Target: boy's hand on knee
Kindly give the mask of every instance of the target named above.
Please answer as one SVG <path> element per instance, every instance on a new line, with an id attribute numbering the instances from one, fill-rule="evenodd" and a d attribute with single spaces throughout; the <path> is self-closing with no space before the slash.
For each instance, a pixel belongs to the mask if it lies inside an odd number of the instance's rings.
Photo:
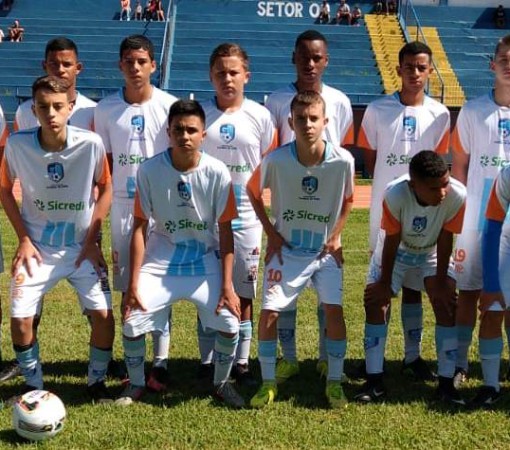
<path id="1" fill-rule="evenodd" d="M 383 308 L 389 305 L 393 294 L 389 283 L 380 282 L 376 282 L 368 285 L 365 289 L 364 294 L 364 301 L 365 307 L 370 306 L 374 307 L 374 306 L 378 305 Z"/>
<path id="2" fill-rule="evenodd" d="M 92 243 L 84 244 L 78 257 L 75 263 L 76 267 L 80 267 L 82 262 L 87 259 L 92 263 L 97 274 L 100 275 L 103 269 L 107 267 L 107 265 L 103 255 L 100 247 L 99 247 L 96 242 Z"/>
<path id="3" fill-rule="evenodd" d="M 139 309 L 143 311 L 147 311 L 147 310 L 140 297 L 136 289 L 128 289 L 123 298 L 121 306 L 122 320 L 123 324 L 130 316 L 132 310 Z"/>
<path id="4" fill-rule="evenodd" d="M 34 258 L 39 266 L 42 262 L 42 258 L 41 255 L 28 236 L 21 240 L 13 259 L 11 269 L 11 276 L 16 276 L 21 266 L 24 266 L 26 270 L 29 277 L 32 277 L 32 267 L 31 269 L 32 260 Z"/>
<path id="5" fill-rule="evenodd" d="M 281 253 L 283 247 L 290 248 L 290 246 L 281 235 L 275 229 L 274 232 L 268 234 L 267 246 L 265 259 L 265 263 L 268 264 L 275 255 L 277 256 L 280 264 L 283 265 L 283 259 Z"/>
<path id="6" fill-rule="evenodd" d="M 318 258 L 320 259 L 327 254 L 331 254 L 337 263 L 338 267 L 340 268 L 344 265 L 343 250 L 341 245 L 337 240 L 333 242 L 328 241 L 324 246 Z"/>
<path id="7" fill-rule="evenodd" d="M 241 316 L 241 311 L 240 300 L 238 296 L 235 292 L 233 288 L 227 288 L 222 290 L 218 304 L 216 310 L 216 314 L 219 314 L 222 308 L 227 308 L 225 309 L 229 310 L 239 321 Z"/>

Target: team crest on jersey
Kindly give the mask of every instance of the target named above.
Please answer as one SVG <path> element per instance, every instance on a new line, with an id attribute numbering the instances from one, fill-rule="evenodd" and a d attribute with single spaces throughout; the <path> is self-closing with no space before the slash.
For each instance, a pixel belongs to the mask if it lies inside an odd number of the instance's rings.
<path id="1" fill-rule="evenodd" d="M 421 217 L 414 217 L 412 223 L 412 228 L 414 232 L 419 233 L 423 232 L 427 226 L 427 218 L 428 217 L 425 216 Z"/>
<path id="2" fill-rule="evenodd" d="M 220 126 L 220 136 L 223 141 L 227 144 L 231 142 L 235 137 L 235 126 L 231 124 L 224 124 Z"/>
<path id="3" fill-rule="evenodd" d="M 145 122 L 144 117 L 143 115 L 136 115 L 131 117 L 131 126 L 133 130 L 136 134 L 143 134 L 145 126 Z"/>
<path id="4" fill-rule="evenodd" d="M 403 123 L 404 131 L 406 139 L 410 139 L 415 137 L 416 129 L 417 121 L 416 123 L 416 118 L 413 116 L 404 116 Z"/>
<path id="5" fill-rule="evenodd" d="M 187 182 L 179 181 L 177 187 L 179 196 L 182 200 L 186 201 L 190 201 L 192 196 L 191 185 L 191 184 Z"/>
<path id="6" fill-rule="evenodd" d="M 64 177 L 64 168 L 62 164 L 58 162 L 54 162 L 49 164 L 48 163 L 47 170 L 48 176 L 50 180 L 56 183 L 59 183 Z"/>
<path id="7" fill-rule="evenodd" d="M 308 195 L 312 195 L 313 194 L 317 191 L 318 187 L 318 180 L 316 177 L 312 176 L 307 176 L 302 179 L 302 181 L 301 186 L 304 193 Z"/>
<path id="8" fill-rule="evenodd" d="M 498 120 L 498 131 L 500 139 L 504 141 L 504 142 L 508 142 L 510 139 L 510 119 L 507 118 L 503 118 Z"/>

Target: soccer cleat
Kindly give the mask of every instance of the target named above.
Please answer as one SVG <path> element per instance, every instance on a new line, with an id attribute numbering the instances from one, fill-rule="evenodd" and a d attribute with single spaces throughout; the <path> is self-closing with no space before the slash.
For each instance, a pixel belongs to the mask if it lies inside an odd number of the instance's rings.
<path id="1" fill-rule="evenodd" d="M 454 387 L 453 378 L 439 376 L 438 379 L 439 381 L 437 391 L 436 391 L 439 398 L 442 402 L 451 406 L 455 406 L 457 407 L 466 405 L 465 401 L 460 395 L 459 391 Z"/>
<path id="2" fill-rule="evenodd" d="M 411 362 L 406 364 L 405 359 L 402 364 L 401 373 L 416 381 L 434 381 L 437 379 L 437 375 L 430 369 L 425 361 L 420 357 Z"/>
<path id="3" fill-rule="evenodd" d="M 479 408 L 489 408 L 493 405 L 500 399 L 501 395 L 494 387 L 490 386 L 481 386 L 476 395 L 468 404 L 469 407 L 474 409 Z"/>
<path id="4" fill-rule="evenodd" d="M 205 381 L 209 381 L 212 383 L 214 379 L 214 364 L 212 363 L 207 363 L 203 364 L 202 362 L 199 367 L 197 374 L 197 378 L 200 380 Z"/>
<path id="5" fill-rule="evenodd" d="M 128 406 L 135 402 L 139 401 L 142 397 L 144 395 L 145 391 L 144 387 L 140 386 L 136 386 L 129 383 L 121 394 L 120 397 L 115 400 L 115 405 L 124 406 Z"/>
<path id="6" fill-rule="evenodd" d="M 467 372 L 464 368 L 457 367 L 454 373 L 453 384 L 455 388 L 455 389 L 459 389 L 462 384 L 466 382 L 468 375 L 467 377 Z"/>
<path id="7" fill-rule="evenodd" d="M 263 408 L 273 403 L 273 402 L 277 395 L 278 391 L 277 386 L 275 382 L 269 382 L 265 381 L 262 385 L 257 392 L 251 399 L 250 404 L 252 408 Z"/>
<path id="8" fill-rule="evenodd" d="M 249 369 L 248 364 L 235 364 L 232 368 L 231 377 L 235 380 L 241 385 L 248 386 L 248 387 L 252 386 L 256 386 L 258 383 Z"/>
<path id="9" fill-rule="evenodd" d="M 376 402 L 380 400 L 385 396 L 386 392 L 383 382 L 382 374 L 367 374 L 367 381 L 363 385 L 360 390 L 355 396 L 354 399 L 359 402 L 364 403 L 369 403 Z"/>
<path id="10" fill-rule="evenodd" d="M 234 384 L 229 382 L 225 382 L 217 386 L 215 386 L 214 397 L 226 405 L 235 408 L 239 409 L 245 407 L 245 401 L 236 390 L 233 385 Z"/>
<path id="11" fill-rule="evenodd" d="M 0 372 L 0 383 L 2 383 L 17 377 L 21 376 L 21 370 L 18 363 L 15 361 L 8 363 L 4 366 Z"/>
<path id="12" fill-rule="evenodd" d="M 87 392 L 93 403 L 113 403 L 113 397 L 105 385 L 104 381 L 99 381 L 91 385 L 87 386 Z"/>
<path id="13" fill-rule="evenodd" d="M 29 392 L 34 390 L 38 390 L 39 388 L 25 384 L 26 385 L 23 385 L 18 394 L 16 394 L 8 398 L 5 403 L 8 406 L 14 406 L 15 403 L 25 394 Z"/>
<path id="14" fill-rule="evenodd" d="M 347 398 L 346 398 L 340 381 L 328 381 L 326 387 L 326 392 L 325 390 L 326 397 L 331 408 L 335 409 L 339 409 L 343 408 L 347 406 Z"/>
<path id="15" fill-rule="evenodd" d="M 295 376 L 299 374 L 299 366 L 297 362 L 291 362 L 284 359 L 280 359 L 276 365 L 276 369 L 275 376 L 277 384 L 280 384 Z"/>
<path id="16" fill-rule="evenodd" d="M 169 374 L 166 368 L 162 367 L 153 367 L 150 372 L 147 380 L 146 385 L 148 389 L 154 392 L 162 392 L 167 391 L 170 380 Z"/>

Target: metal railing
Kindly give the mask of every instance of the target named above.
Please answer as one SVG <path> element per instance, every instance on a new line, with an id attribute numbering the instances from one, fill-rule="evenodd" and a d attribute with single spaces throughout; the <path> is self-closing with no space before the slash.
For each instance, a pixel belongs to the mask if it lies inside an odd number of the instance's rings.
<path id="1" fill-rule="evenodd" d="M 163 45 L 159 64 L 160 72 L 159 87 L 163 88 L 168 85 L 169 81 L 170 71 L 171 54 L 173 46 L 173 38 L 175 26 L 176 5 L 174 0 L 170 0 L 169 5 L 167 10 L 165 28 L 163 40 Z"/>
<path id="2" fill-rule="evenodd" d="M 423 30 L 416 12 L 413 5 L 412 0 L 399 0 L 398 19 L 405 36 L 406 42 L 415 41 L 419 41 L 427 44 L 427 41 L 424 35 Z M 436 75 L 437 75 L 440 86 L 440 95 L 437 99 L 442 102 L 444 102 L 445 94 L 445 85 L 444 80 L 436 63 L 433 57 L 432 64 Z M 416 27 L 416 32 L 411 36 L 407 29 L 410 25 Z M 429 86 L 427 86 L 427 91 L 429 91 Z"/>

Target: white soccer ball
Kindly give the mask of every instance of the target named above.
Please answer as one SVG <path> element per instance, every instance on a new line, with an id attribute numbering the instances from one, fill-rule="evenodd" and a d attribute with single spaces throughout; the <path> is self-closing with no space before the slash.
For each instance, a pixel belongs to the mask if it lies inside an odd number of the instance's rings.
<path id="1" fill-rule="evenodd" d="M 48 391 L 42 390 L 33 390 L 20 397 L 16 402 L 13 409 L 13 425 L 16 432 L 22 437 L 34 441 L 44 440 L 52 437 L 59 433 L 63 428 L 66 415 L 65 407 L 62 401 L 54 394 Z"/>

